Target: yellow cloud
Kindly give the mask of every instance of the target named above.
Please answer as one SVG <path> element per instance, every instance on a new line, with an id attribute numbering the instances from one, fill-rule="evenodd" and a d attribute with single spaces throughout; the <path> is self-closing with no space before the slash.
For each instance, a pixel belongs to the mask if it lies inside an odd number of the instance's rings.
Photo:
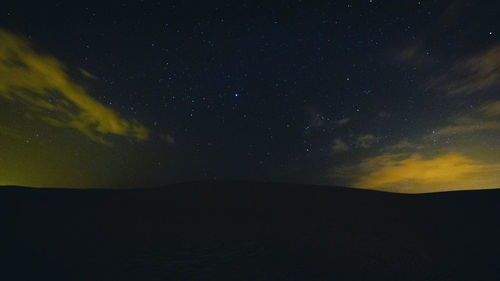
<path id="1" fill-rule="evenodd" d="M 0 125 L 0 141 L 3 137 L 7 137 L 17 139 L 22 139 L 22 135 L 18 132 L 7 127 L 3 126 Z"/>
<path id="2" fill-rule="evenodd" d="M 470 160 L 458 154 L 450 154 L 427 160 L 423 159 L 420 154 L 414 154 L 406 159 L 399 160 L 392 155 L 383 155 L 365 161 L 363 164 L 369 168 L 376 167 L 373 171 L 359 180 L 355 185 L 370 188 L 374 188 L 383 186 L 387 184 L 394 183 L 403 182 L 411 180 L 425 183 L 454 182 L 460 177 L 468 173 L 480 171 L 483 167 L 474 163 Z"/>
<path id="3" fill-rule="evenodd" d="M 0 29 L 0 97 L 10 101 L 22 104 L 32 117 L 36 117 L 54 126 L 77 129 L 95 142 L 108 143 L 105 138 L 109 134 L 124 136 L 140 140 L 148 139 L 148 129 L 135 120 L 126 120 L 120 117 L 118 113 L 100 103 L 90 96 L 83 87 L 70 80 L 66 72 L 65 66 L 54 57 L 36 52 L 28 41 L 19 36 Z"/>
<path id="4" fill-rule="evenodd" d="M 488 117 L 496 117 L 500 116 L 500 101 L 492 101 L 485 103 L 480 109 L 481 113 Z"/>
<path id="5" fill-rule="evenodd" d="M 357 165 L 349 166 L 345 166 L 334 170 L 333 177 L 348 179 L 353 187 L 395 192 L 414 193 L 420 193 L 462 189 L 487 188 L 492 188 L 491 184 L 498 184 L 498 182 L 483 182 L 483 178 L 498 171 L 498 165 L 482 164 L 477 163 L 457 153 L 452 153 L 446 155 L 440 156 L 430 159 L 425 159 L 419 154 L 413 154 L 409 156 L 402 154 L 384 154 L 371 158 L 366 159 Z M 490 186 L 479 186 L 479 184 L 487 184 Z"/>

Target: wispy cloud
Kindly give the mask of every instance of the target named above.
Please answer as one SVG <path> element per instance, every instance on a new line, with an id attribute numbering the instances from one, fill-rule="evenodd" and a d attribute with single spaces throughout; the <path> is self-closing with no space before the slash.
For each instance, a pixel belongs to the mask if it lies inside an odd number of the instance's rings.
<path id="1" fill-rule="evenodd" d="M 456 120 L 455 119 L 455 123 L 436 130 L 433 133 L 433 135 L 448 135 L 467 134 L 474 133 L 480 131 L 496 130 L 500 130 L 500 121 L 492 120 L 487 120 L 464 118 L 460 118 Z"/>
<path id="2" fill-rule="evenodd" d="M 386 111 L 381 111 L 377 113 L 377 117 L 381 119 L 386 120 L 390 118 L 391 117 L 391 113 Z"/>
<path id="3" fill-rule="evenodd" d="M 487 101 L 477 109 L 456 117 L 451 118 L 451 124 L 441 128 L 434 130 L 433 135 L 447 135 L 468 134 L 483 131 L 489 131 L 500 130 L 500 120 L 496 117 L 500 116 L 500 101 Z"/>
<path id="4" fill-rule="evenodd" d="M 367 135 L 362 135 L 358 137 L 356 141 L 356 145 L 359 147 L 366 148 L 370 148 L 374 142 L 376 137 L 370 134 L 365 134 Z"/>
<path id="5" fill-rule="evenodd" d="M 160 136 L 161 140 L 162 140 L 169 145 L 174 145 L 176 142 L 174 137 L 169 134 L 161 134 Z"/>
<path id="6" fill-rule="evenodd" d="M 425 46 L 425 38 L 420 38 L 419 43 L 403 46 L 396 50 L 393 56 L 394 61 L 416 67 L 429 75 L 426 82 L 422 84 L 424 90 L 433 90 L 451 95 L 467 95 L 484 93 L 495 87 L 500 85 L 500 44 L 494 45 L 486 49 L 470 54 L 463 54 L 459 57 L 446 57 L 441 55 L 437 61 L 435 53 L 430 57 L 430 51 Z"/>
<path id="7" fill-rule="evenodd" d="M 424 145 L 419 144 L 411 142 L 407 139 L 404 139 L 394 144 L 385 146 L 384 149 L 386 151 L 394 152 L 395 151 L 409 150 L 413 151 L 422 149 L 423 147 L 424 149 Z"/>
<path id="8" fill-rule="evenodd" d="M 459 19 L 466 6 L 467 1 L 463 0 L 454 0 L 456 1 L 452 1 L 442 14 L 441 14 L 439 19 L 440 23 L 445 24 L 457 24 L 459 21 L 460 23 Z"/>
<path id="9" fill-rule="evenodd" d="M 470 94 L 484 91 L 494 86 L 500 85 L 500 45 L 496 45 L 487 50 L 458 62 L 452 67 L 451 72 L 447 72 L 442 79 L 450 80 L 449 81 L 446 86 L 449 93 L 452 94 Z"/>
<path id="10" fill-rule="evenodd" d="M 135 120 L 127 120 L 123 118 L 114 110 L 105 106 L 90 96 L 84 87 L 72 81 L 67 74 L 65 65 L 55 58 L 49 55 L 36 52 L 28 41 L 19 36 L 0 29 L 0 97 L 23 106 L 29 115 L 54 126 L 76 129 L 94 141 L 102 143 L 110 144 L 106 137 L 110 134 L 128 137 L 138 140 L 144 140 L 148 138 L 148 129 Z"/>
<path id="11" fill-rule="evenodd" d="M 22 135 L 18 132 L 8 127 L 7 127 L 0 125 L 0 139 L 5 136 L 6 137 L 12 138 L 15 139 L 23 139 Z"/>
<path id="12" fill-rule="evenodd" d="M 341 139 L 339 138 L 335 138 L 332 145 L 332 151 L 335 153 L 345 152 L 349 150 L 349 146 Z"/>
<path id="13" fill-rule="evenodd" d="M 481 106 L 480 111 L 483 114 L 488 117 L 499 117 L 500 115 L 500 101 L 490 101 L 488 102 L 487 102 Z"/>
<path id="14" fill-rule="evenodd" d="M 338 120 L 334 123 L 339 127 L 343 126 L 347 124 L 352 120 L 349 118 L 344 118 L 339 120 Z"/>
<path id="15" fill-rule="evenodd" d="M 97 79 L 97 77 L 91 73 L 90 73 L 84 69 L 82 68 L 80 68 L 80 73 L 85 77 L 89 79 Z"/>
<path id="16" fill-rule="evenodd" d="M 421 52 L 421 46 L 417 44 L 408 44 L 402 47 L 401 47 L 393 53 L 393 59 L 394 59 L 399 62 L 410 62 L 412 63 L 419 62 L 415 59 L 418 58 Z"/>

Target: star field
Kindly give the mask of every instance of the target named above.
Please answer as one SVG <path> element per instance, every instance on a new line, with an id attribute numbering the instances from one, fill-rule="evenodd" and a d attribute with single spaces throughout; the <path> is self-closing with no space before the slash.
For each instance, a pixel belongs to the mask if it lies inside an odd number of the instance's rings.
<path id="1" fill-rule="evenodd" d="M 404 192 L 422 192 L 439 190 L 499 187 L 500 162 L 493 156 L 499 152 L 500 78 L 499 4 L 494 1 L 479 4 L 465 1 L 410 1 L 396 2 L 369 0 L 363 1 L 246 1 L 240 2 L 136 1 L 125 4 L 45 3 L 27 8 L 20 4 L 6 5 L 0 18 L 0 61 L 0 104 L 3 108 L 0 118 L 0 184 L 78 187 L 106 187 L 155 186 L 190 180 L 232 179 L 341 185 Z"/>

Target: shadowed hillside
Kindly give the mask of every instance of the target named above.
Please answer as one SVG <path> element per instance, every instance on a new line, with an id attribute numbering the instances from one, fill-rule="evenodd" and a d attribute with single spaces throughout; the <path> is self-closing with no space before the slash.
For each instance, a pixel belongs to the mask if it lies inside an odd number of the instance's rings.
<path id="1" fill-rule="evenodd" d="M 500 280 L 500 223 L 497 217 L 500 212 L 500 190 L 470 191 L 414 195 L 395 194 L 345 188 L 242 182 L 198 182 L 168 186 L 164 188 L 129 190 L 75 190 L 5 187 L 0 189 L 2 229 L 1 252 L 4 259 L 3 265 L 12 277 L 2 280 Z"/>

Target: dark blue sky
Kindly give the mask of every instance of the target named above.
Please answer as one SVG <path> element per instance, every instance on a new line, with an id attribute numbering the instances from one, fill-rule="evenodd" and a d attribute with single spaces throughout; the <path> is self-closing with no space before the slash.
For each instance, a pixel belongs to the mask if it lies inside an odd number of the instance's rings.
<path id="1" fill-rule="evenodd" d="M 3 150 L 4 184 L 85 187 L 112 186 L 147 186 L 202 179 L 243 179 L 342 185 L 411 192 L 460 188 L 498 187 L 500 179 L 483 180 L 496 172 L 500 163 L 490 155 L 500 151 L 497 139 L 500 128 L 499 81 L 500 76 L 499 5 L 496 1 L 368 1 L 239 1 L 235 2 L 137 1 L 114 5 L 104 2 L 99 6 L 64 2 L 27 7 L 21 3 L 5 6 L 0 17 L 0 29 L 4 34 L 2 56 L 7 58 L 0 71 L 9 77 L 0 81 L 0 101 L 5 110 L 0 115 L 0 144 Z M 48 71 L 37 69 L 34 60 L 46 63 L 47 57 L 59 63 Z M 73 93 L 72 88 L 56 83 L 62 74 L 71 84 L 83 88 Z M 21 77 L 32 80 L 24 85 Z M 94 100 L 84 103 L 82 96 Z M 9 59 L 20 63 L 8 64 Z"/>

